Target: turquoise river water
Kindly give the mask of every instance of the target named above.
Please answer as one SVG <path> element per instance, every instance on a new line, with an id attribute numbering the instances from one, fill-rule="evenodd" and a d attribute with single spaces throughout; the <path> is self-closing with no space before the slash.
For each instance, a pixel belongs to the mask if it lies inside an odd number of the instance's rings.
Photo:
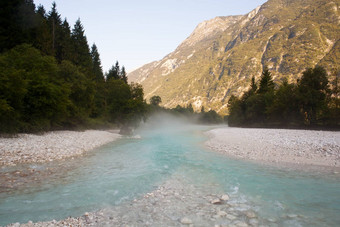
<path id="1" fill-rule="evenodd" d="M 104 146 L 84 156 L 68 161 L 45 164 L 33 164 L 15 167 L 1 168 L 2 173 L 28 168 L 42 171 L 55 165 L 59 167 L 58 171 L 42 181 L 27 182 L 22 186 L 16 189 L 0 192 L 0 226 L 15 222 L 25 223 L 30 220 L 35 221 L 59 220 L 71 216 L 80 216 L 86 212 L 94 211 L 110 206 L 117 206 L 124 202 L 133 200 L 154 189 L 175 174 L 185 176 L 197 185 L 212 184 L 211 188 L 217 187 L 256 208 L 258 215 L 264 218 L 275 220 L 279 226 L 340 226 L 340 179 L 339 174 L 311 171 L 299 171 L 276 167 L 270 167 L 243 161 L 235 160 L 208 150 L 204 145 L 206 138 L 203 132 L 215 127 L 188 125 L 181 122 L 172 121 L 167 123 L 158 122 L 153 125 L 146 125 L 136 132 L 137 137 L 124 138 Z M 289 222 L 285 217 L 291 215 L 302 218 Z"/>

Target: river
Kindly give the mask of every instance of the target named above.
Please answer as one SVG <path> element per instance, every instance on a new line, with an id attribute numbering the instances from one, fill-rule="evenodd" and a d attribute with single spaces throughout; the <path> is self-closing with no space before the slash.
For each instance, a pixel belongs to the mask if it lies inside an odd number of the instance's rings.
<path id="1" fill-rule="evenodd" d="M 256 213 L 258 223 L 253 225 L 284 226 L 337 226 L 340 222 L 340 179 L 338 174 L 273 167 L 232 159 L 209 150 L 203 145 L 206 138 L 203 132 L 215 128 L 211 126 L 190 125 L 182 121 L 169 120 L 143 126 L 136 132 L 134 137 L 128 137 L 106 145 L 81 157 L 72 160 L 42 164 L 31 164 L 14 167 L 2 168 L 2 173 L 28 169 L 34 169 L 42 172 L 52 169 L 56 170 L 48 177 L 31 180 L 12 190 L 2 191 L 0 195 L 0 226 L 15 222 L 25 223 L 29 221 L 46 221 L 54 219 L 59 220 L 71 216 L 80 216 L 87 212 L 97 211 L 112 206 L 115 210 L 126 209 L 125 204 L 141 199 L 145 195 L 170 181 L 180 185 L 182 194 L 186 194 L 186 184 L 191 186 L 190 193 L 198 196 L 190 197 L 190 203 L 194 203 L 199 200 L 195 209 L 190 212 L 192 216 L 199 215 L 202 204 L 202 194 L 206 200 L 214 195 L 229 194 L 230 198 L 227 212 L 232 211 L 235 216 L 250 209 Z M 231 224 L 233 220 L 225 220 L 221 217 L 213 217 L 206 223 Z M 174 214 L 173 225 L 178 224 L 177 215 L 179 219 L 183 214 Z M 242 219 L 247 222 L 247 218 Z M 170 221 L 167 225 L 172 225 Z"/>

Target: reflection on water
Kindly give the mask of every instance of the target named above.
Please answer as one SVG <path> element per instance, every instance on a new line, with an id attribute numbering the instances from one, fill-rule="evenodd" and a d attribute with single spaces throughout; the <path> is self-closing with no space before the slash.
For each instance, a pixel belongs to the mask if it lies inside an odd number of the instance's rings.
<path id="1" fill-rule="evenodd" d="M 136 132 L 138 136 L 117 141 L 102 147 L 95 152 L 90 152 L 82 157 L 67 161 L 44 164 L 25 165 L 17 167 L 7 167 L 0 170 L 0 225 L 14 222 L 41 221 L 45 220 L 60 219 L 70 216 L 78 216 L 87 211 L 93 211 L 137 198 L 142 194 L 153 190 L 172 176 L 177 175 L 200 188 L 208 188 L 214 193 L 224 192 L 233 195 L 236 203 L 244 203 L 252 207 L 263 217 L 285 226 L 299 225 L 332 226 L 340 223 L 340 179 L 338 175 L 313 172 L 297 171 L 280 168 L 257 165 L 252 163 L 229 159 L 224 156 L 205 150 L 203 143 L 205 138 L 202 132 L 212 127 L 188 125 L 177 121 L 164 122 L 156 121 L 155 125 L 145 125 Z"/>

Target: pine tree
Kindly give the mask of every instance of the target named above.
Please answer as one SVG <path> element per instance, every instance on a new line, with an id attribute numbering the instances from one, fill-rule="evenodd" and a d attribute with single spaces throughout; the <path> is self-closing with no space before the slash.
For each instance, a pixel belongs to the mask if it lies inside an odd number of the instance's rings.
<path id="1" fill-rule="evenodd" d="M 121 80 L 123 80 L 127 85 L 128 82 L 126 74 L 125 67 L 123 66 L 121 70 L 120 75 Z"/>
<path id="2" fill-rule="evenodd" d="M 104 79 L 103 74 L 103 72 L 101 64 L 100 56 L 98 52 L 97 46 L 94 43 L 91 48 L 91 55 L 93 68 L 93 72 L 97 81 L 102 81 Z"/>
<path id="3" fill-rule="evenodd" d="M 269 71 L 269 70 L 266 66 L 263 71 L 261 76 L 260 85 L 258 91 L 258 93 L 262 94 L 267 92 L 274 91 L 274 83 L 270 72 Z"/>
<path id="4" fill-rule="evenodd" d="M 251 90 L 254 94 L 257 90 L 257 86 L 255 81 L 255 77 L 253 76 L 251 80 Z"/>
<path id="5" fill-rule="evenodd" d="M 71 39 L 72 39 L 72 43 L 74 50 L 74 58 L 73 62 L 77 65 L 83 67 L 83 68 L 92 70 L 92 62 L 89 48 L 87 40 L 83 26 L 79 18 L 78 18 L 72 30 Z"/>
<path id="6" fill-rule="evenodd" d="M 120 70 L 119 63 L 120 62 L 116 61 L 116 64 L 112 66 L 108 73 L 106 75 L 106 79 L 107 81 L 112 79 L 116 80 L 120 79 L 120 77 L 119 73 L 120 75 L 119 68 Z"/>
<path id="7" fill-rule="evenodd" d="M 60 34 L 62 19 L 61 21 L 61 16 L 57 11 L 57 7 L 55 2 L 52 3 L 52 8 L 48 15 L 48 23 L 50 28 L 50 32 L 52 37 L 52 49 L 54 53 L 54 55 L 56 55 L 60 39 L 59 34 Z"/>
<path id="8" fill-rule="evenodd" d="M 116 78 L 117 76 L 117 79 L 120 79 L 120 68 L 119 63 L 117 60 L 115 66 L 115 71 L 117 74 Z"/>
<path id="9" fill-rule="evenodd" d="M 34 43 L 34 46 L 47 55 L 53 55 L 54 51 L 52 47 L 52 34 L 51 34 L 47 18 L 47 16 L 45 8 L 41 5 L 39 5 L 36 11 L 38 24 L 37 29 L 36 39 Z"/>
<path id="10" fill-rule="evenodd" d="M 57 60 L 60 62 L 64 61 L 62 60 L 67 60 L 72 61 L 73 58 L 72 47 L 71 32 L 69 24 L 65 18 L 61 26 L 60 35 L 60 42 L 57 51 Z"/>

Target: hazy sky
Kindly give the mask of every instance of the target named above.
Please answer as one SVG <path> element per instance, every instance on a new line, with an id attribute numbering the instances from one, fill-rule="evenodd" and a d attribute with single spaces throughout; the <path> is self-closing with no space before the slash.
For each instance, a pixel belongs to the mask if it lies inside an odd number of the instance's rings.
<path id="1" fill-rule="evenodd" d="M 223 16 L 245 14 L 267 1 L 265 0 L 154 0 L 55 0 L 58 12 L 73 26 L 78 17 L 81 19 L 90 47 L 94 42 L 98 47 L 104 71 L 107 71 L 117 60 L 130 71 L 152 61 L 161 59 L 166 55 L 174 50 L 184 39 L 188 37 L 197 25 L 201 22 L 219 16 Z M 47 12 L 50 11 L 53 0 L 34 0 L 37 7 L 41 3 L 45 8 Z"/>

